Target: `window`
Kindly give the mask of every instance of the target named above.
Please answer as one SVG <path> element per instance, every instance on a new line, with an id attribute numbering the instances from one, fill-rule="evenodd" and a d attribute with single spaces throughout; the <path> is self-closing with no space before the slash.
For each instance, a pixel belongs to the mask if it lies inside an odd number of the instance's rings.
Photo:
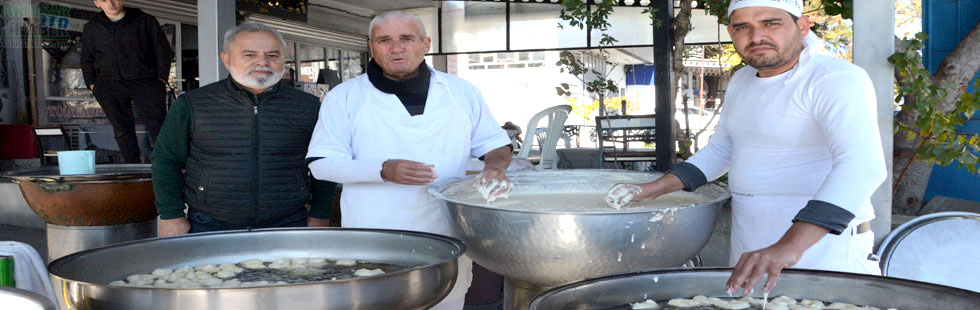
<path id="1" fill-rule="evenodd" d="M 469 54 L 467 57 L 470 70 L 497 69 L 502 69 L 507 68 L 511 69 L 534 68 L 544 67 L 544 61 L 546 57 L 546 52 L 503 52 L 501 53 Z"/>

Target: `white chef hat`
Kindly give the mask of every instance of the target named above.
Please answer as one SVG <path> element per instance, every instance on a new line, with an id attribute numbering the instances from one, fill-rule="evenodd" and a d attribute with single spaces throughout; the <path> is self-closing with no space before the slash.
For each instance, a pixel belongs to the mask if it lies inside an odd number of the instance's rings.
<path id="1" fill-rule="evenodd" d="M 728 16 L 730 17 L 735 10 L 746 7 L 757 7 L 759 6 L 776 8 L 781 9 L 796 17 L 801 17 L 804 5 L 803 0 L 731 0 L 728 10 Z"/>

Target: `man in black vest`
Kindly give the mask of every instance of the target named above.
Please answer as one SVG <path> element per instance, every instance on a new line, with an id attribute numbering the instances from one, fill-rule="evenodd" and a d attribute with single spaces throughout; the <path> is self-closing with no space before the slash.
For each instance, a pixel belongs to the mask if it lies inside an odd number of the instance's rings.
<path id="1" fill-rule="evenodd" d="M 81 64 L 86 85 L 92 91 L 113 127 L 115 139 L 125 163 L 137 163 L 142 160 L 135 129 L 135 119 L 132 109 L 133 103 L 142 117 L 149 139 L 151 150 L 166 116 L 165 100 L 166 92 L 165 84 L 170 74 L 172 50 L 156 18 L 137 9 L 123 7 L 123 0 L 93 0 L 94 4 L 103 11 L 83 26 Z"/>
<path id="2" fill-rule="evenodd" d="M 224 36 L 224 50 L 220 57 L 230 73 L 230 77 L 182 95 L 171 108 L 153 153 L 153 183 L 160 220 L 159 236 L 211 231 L 274 227 L 326 226 L 333 200 L 336 184 L 317 180 L 311 182 L 305 162 L 305 152 L 317 120 L 320 104 L 315 96 L 280 84 L 284 70 L 284 41 L 277 31 L 263 24 L 247 23 L 228 30 Z M 311 206 L 308 211 L 304 205 L 309 202 Z M 189 208 L 185 217 L 185 204 Z"/>

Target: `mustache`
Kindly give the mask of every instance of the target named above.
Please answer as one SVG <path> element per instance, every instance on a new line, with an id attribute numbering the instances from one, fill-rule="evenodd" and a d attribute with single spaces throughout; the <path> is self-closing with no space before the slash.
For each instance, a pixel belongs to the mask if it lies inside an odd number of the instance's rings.
<path id="1" fill-rule="evenodd" d="M 270 67 L 251 67 L 253 68 L 249 68 L 246 72 L 246 74 L 250 74 L 257 71 L 273 73 L 277 72 L 272 68 Z"/>
<path id="2" fill-rule="evenodd" d="M 776 45 L 770 42 L 765 41 L 761 41 L 757 43 L 752 43 L 747 46 L 746 48 L 749 49 L 757 47 L 764 46 L 769 47 L 774 49 L 778 49 Z"/>

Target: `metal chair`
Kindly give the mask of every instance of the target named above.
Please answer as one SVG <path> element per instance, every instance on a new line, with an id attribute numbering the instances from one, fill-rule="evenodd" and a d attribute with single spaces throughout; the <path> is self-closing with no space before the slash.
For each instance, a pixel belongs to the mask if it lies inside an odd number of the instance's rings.
<path id="1" fill-rule="evenodd" d="M 537 134 L 537 130 L 532 130 L 532 128 L 539 128 L 538 123 L 547 116 L 547 129 L 544 133 L 544 140 L 539 140 L 539 147 L 541 151 L 540 161 L 535 167 L 536 170 L 550 169 L 556 169 L 558 162 L 556 152 L 557 143 L 561 136 L 566 119 L 573 108 L 569 105 L 558 105 L 543 110 L 534 115 L 529 121 L 527 127 L 523 140 L 525 145 L 521 149 L 517 157 L 527 159 L 531 151 L 531 146 L 529 142 L 533 140 Z"/>

